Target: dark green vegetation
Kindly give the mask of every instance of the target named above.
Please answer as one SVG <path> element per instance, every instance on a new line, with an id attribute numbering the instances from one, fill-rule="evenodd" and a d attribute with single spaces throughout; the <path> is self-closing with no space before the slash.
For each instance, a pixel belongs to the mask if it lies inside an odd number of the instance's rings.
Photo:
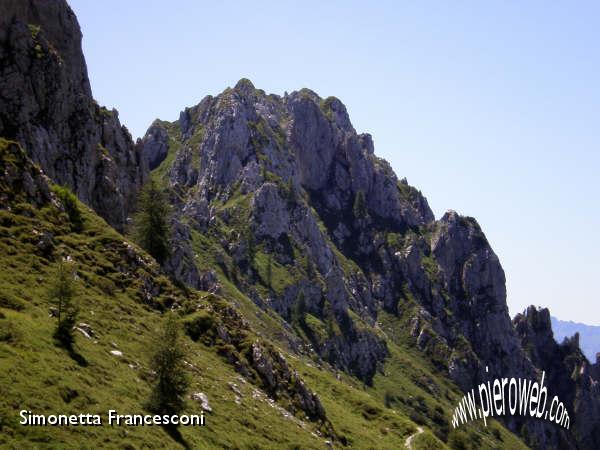
<path id="1" fill-rule="evenodd" d="M 73 231 L 81 231 L 83 224 L 82 214 L 77 201 L 77 197 L 66 187 L 57 185 L 53 185 L 52 188 L 53 191 L 61 202 L 68 216 Z"/>
<path id="2" fill-rule="evenodd" d="M 356 195 L 353 207 L 353 212 L 355 217 L 359 219 L 364 218 L 368 215 L 368 210 L 366 204 L 365 196 L 363 191 L 359 191 Z"/>
<path id="3" fill-rule="evenodd" d="M 217 263 L 218 246 L 210 235 L 194 234 L 199 266 L 216 267 L 223 287 L 221 296 L 179 288 L 160 272 L 158 264 L 76 200 L 74 204 L 80 212 L 82 227 L 75 231 L 66 204 L 52 200 L 51 191 L 17 145 L 3 140 L 0 150 L 0 195 L 3 201 L 0 213 L 0 313 L 0 445 L 10 448 L 52 445 L 76 448 L 95 446 L 121 446 L 125 441 L 133 447 L 173 448 L 182 444 L 160 427 L 77 427 L 25 428 L 18 424 L 18 412 L 23 408 L 38 414 L 91 412 L 104 415 L 109 408 L 124 413 L 144 413 L 157 381 L 150 365 L 153 341 L 162 322 L 161 316 L 173 306 L 187 333 L 181 340 L 186 355 L 185 376 L 190 380 L 190 392 L 205 392 L 213 411 L 207 414 L 207 426 L 200 428 L 180 427 L 182 441 L 193 448 L 325 448 L 327 439 L 340 448 L 400 448 L 419 423 L 430 431 L 414 440 L 414 448 L 426 448 L 437 437 L 449 443 L 448 424 L 450 409 L 459 398 L 459 391 L 415 349 L 409 337 L 393 332 L 400 328 L 392 315 L 379 333 L 387 340 L 391 354 L 371 387 L 333 368 L 310 353 L 293 353 L 284 323 L 277 315 L 260 310 L 234 286 L 232 266 Z M 46 293 L 56 276 L 56 264 L 65 257 L 74 262 L 79 310 L 78 326 L 87 332 L 75 331 L 72 353 L 56 346 L 52 336 L 57 321 L 47 313 L 55 304 Z M 471 427 L 463 439 L 482 448 L 497 448 L 500 439 L 515 449 L 523 445 L 495 423 L 489 428 Z M 294 275 L 288 267 L 271 260 L 256 247 L 252 264 L 263 274 L 267 288 L 276 289 Z M 308 334 L 337 332 L 306 311 L 300 294 L 294 309 L 295 327 Z M 306 397 L 306 387 L 317 395 L 323 409 L 303 407 L 299 400 Z M 186 413 L 198 413 L 201 405 L 186 397 L 180 405 Z M 23 189 L 20 173 L 32 173 L 35 189 Z M 261 371 L 259 361 L 269 363 L 278 382 L 270 383 L 268 373 Z M 174 317 L 169 322 L 163 342 L 174 339 Z M 243 210 L 246 200 L 242 197 L 223 206 Z"/>
<path id="4" fill-rule="evenodd" d="M 153 342 L 154 353 L 151 359 L 150 366 L 155 374 L 155 381 L 149 401 L 148 409 L 158 414 L 177 414 L 185 409 L 185 396 L 189 387 L 189 381 L 184 361 L 186 354 L 180 336 L 178 318 L 172 313 L 168 313 L 165 318 L 163 328 Z"/>
<path id="5" fill-rule="evenodd" d="M 152 178 L 141 191 L 138 204 L 138 211 L 134 219 L 135 237 L 140 246 L 152 256 L 161 264 L 169 254 L 169 239 L 170 231 L 168 222 L 170 210 L 165 195 Z"/>
<path id="6" fill-rule="evenodd" d="M 56 307 L 57 324 L 54 336 L 64 347 L 71 347 L 73 340 L 73 329 L 76 324 L 78 309 L 74 296 L 76 295 L 74 278 L 75 272 L 70 262 L 59 260 L 57 264 L 54 276 L 50 283 L 49 297 L 51 301 L 55 303 Z"/>

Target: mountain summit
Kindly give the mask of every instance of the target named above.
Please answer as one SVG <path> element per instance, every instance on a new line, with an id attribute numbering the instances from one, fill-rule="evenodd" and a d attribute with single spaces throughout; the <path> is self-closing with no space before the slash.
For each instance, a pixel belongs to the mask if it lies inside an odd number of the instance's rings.
<path id="1" fill-rule="evenodd" d="M 291 338 L 297 348 L 306 346 L 331 364 L 356 376 L 369 384 L 390 353 L 380 329 L 381 313 L 396 316 L 417 347 L 465 391 L 482 381 L 501 376 L 536 378 L 544 369 L 523 344 L 523 318 L 516 332 L 506 305 L 505 274 L 476 220 L 450 210 L 437 222 L 423 195 L 403 179 L 399 180 L 387 162 L 375 156 L 372 136 L 355 132 L 343 102 L 334 97 L 322 98 L 308 88 L 278 97 L 255 88 L 246 78 L 218 95 L 205 97 L 198 105 L 184 109 L 176 122 L 155 121 L 142 141 L 142 151 L 154 169 L 153 176 L 169 190 L 175 210 L 174 227 L 178 230 L 173 245 L 178 250 L 166 267 L 182 281 L 201 288 L 202 268 L 216 267 L 261 308 L 274 311 L 293 326 L 301 301 L 304 319 Z M 508 426 L 519 431 L 524 425 L 534 442 L 545 445 L 573 443 L 573 438 L 543 422 L 526 423 L 509 417 Z M 575 426 L 583 440 L 596 440 L 598 430 L 579 414 L 574 402 Z M 579 365 L 585 360 L 578 351 Z"/>

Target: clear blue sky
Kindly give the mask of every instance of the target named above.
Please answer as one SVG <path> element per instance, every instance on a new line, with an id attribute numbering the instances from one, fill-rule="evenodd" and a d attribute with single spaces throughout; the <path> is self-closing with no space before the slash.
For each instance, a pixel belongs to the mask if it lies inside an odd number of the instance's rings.
<path id="1" fill-rule="evenodd" d="M 389 160 L 397 173 L 424 192 L 438 218 L 449 208 L 477 218 L 502 262 L 507 275 L 508 301 L 512 315 L 531 304 L 548 306 L 556 317 L 600 325 L 600 300 L 596 283 L 600 277 L 600 190 L 598 180 L 600 165 L 600 2 L 377 2 L 286 2 L 108 1 L 70 0 L 85 34 L 83 43 L 94 94 L 100 103 L 119 109 L 121 119 L 138 138 L 155 117 L 174 121 L 183 107 L 195 104 L 206 94 L 216 94 L 242 77 L 249 77 L 257 87 L 278 94 L 308 86 L 322 96 L 336 95 L 346 104 L 356 130 L 373 134 L 377 154 Z"/>

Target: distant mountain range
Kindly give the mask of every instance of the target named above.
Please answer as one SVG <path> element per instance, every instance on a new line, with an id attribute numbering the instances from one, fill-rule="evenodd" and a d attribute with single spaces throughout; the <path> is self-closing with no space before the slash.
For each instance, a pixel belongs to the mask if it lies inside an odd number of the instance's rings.
<path id="1" fill-rule="evenodd" d="M 580 336 L 580 347 L 590 362 L 596 362 L 596 355 L 600 350 L 600 326 L 594 326 L 568 321 L 564 321 L 552 316 L 551 319 L 552 327 L 556 341 L 561 342 L 565 337 L 569 337 L 578 332 Z"/>

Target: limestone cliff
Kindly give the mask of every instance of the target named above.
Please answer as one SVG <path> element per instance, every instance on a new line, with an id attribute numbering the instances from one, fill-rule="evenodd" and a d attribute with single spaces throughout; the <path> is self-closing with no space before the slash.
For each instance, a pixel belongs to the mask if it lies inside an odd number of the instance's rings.
<path id="1" fill-rule="evenodd" d="M 121 229 L 133 207 L 136 195 L 147 174 L 148 169 L 126 128 L 120 124 L 117 111 L 99 106 L 93 99 L 84 58 L 81 48 L 81 32 L 75 15 L 64 0 L 0 0 L 0 33 L 0 136 L 20 142 L 32 158 L 54 182 L 67 186 L 115 227 Z"/>
<path id="2" fill-rule="evenodd" d="M 537 378 L 542 362 L 530 356 L 508 314 L 504 270 L 475 219 L 449 211 L 437 222 L 423 195 L 403 179 L 398 179 L 387 162 L 375 156 L 372 136 L 355 132 L 343 103 L 334 97 L 324 99 L 307 89 L 280 96 L 267 94 L 245 79 L 218 95 L 205 97 L 198 105 L 184 109 L 175 123 L 155 121 L 142 141 L 143 151 L 158 177 L 170 191 L 175 210 L 175 224 L 188 230 L 189 240 L 178 238 L 176 245 L 183 249 L 166 264 L 182 281 L 197 280 L 198 252 L 210 251 L 222 273 L 262 308 L 275 311 L 288 322 L 299 351 L 315 351 L 321 358 L 369 383 L 388 354 L 377 318 L 383 310 L 401 318 L 418 348 L 465 391 L 490 378 L 508 376 Z M 547 423 L 508 418 L 507 426 L 526 436 L 529 443 L 537 447 L 575 447 L 580 442 L 596 442 L 597 425 L 583 427 L 577 438 Z M 193 234 L 209 236 L 215 247 L 198 246 Z M 589 410 L 600 404 L 597 394 L 586 397 Z"/>

